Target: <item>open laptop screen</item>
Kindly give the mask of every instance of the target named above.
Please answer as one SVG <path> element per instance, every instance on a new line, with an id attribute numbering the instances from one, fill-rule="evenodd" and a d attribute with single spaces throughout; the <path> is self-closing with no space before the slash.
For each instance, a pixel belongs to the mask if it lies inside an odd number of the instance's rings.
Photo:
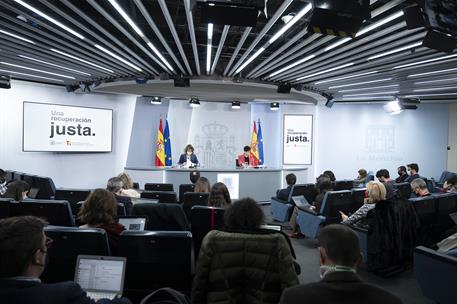
<path id="1" fill-rule="evenodd" d="M 91 292 L 111 292 L 120 295 L 122 294 L 126 260 L 125 258 L 115 257 L 87 256 L 81 255 L 78 257 L 75 274 L 75 282 L 79 284 L 84 291 Z"/>
<path id="2" fill-rule="evenodd" d="M 124 217 L 120 217 L 118 221 L 120 222 L 118 223 L 124 226 L 126 230 L 133 230 L 142 231 L 145 229 L 146 219 L 147 218 L 140 218 Z"/>

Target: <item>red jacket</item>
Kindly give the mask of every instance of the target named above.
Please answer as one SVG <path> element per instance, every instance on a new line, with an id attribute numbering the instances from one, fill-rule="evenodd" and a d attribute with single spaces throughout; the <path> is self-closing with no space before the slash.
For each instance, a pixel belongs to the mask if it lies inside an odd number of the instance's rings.
<path id="1" fill-rule="evenodd" d="M 259 164 L 259 162 L 250 152 L 249 157 L 249 166 L 258 166 Z M 244 154 L 242 154 L 237 157 L 238 162 L 238 166 L 242 166 L 245 162 L 245 158 Z"/>

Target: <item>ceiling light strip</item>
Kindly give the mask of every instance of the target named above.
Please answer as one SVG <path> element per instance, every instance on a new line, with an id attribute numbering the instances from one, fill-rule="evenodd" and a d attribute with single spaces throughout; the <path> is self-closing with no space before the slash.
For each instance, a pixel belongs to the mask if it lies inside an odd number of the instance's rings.
<path id="1" fill-rule="evenodd" d="M 314 58 L 315 57 L 314 53 L 313 55 L 310 55 L 298 61 L 283 68 L 269 75 L 269 77 L 273 77 L 274 76 L 290 69 L 300 64 L 310 60 Z"/>
<path id="2" fill-rule="evenodd" d="M 396 66 L 391 69 L 399 69 L 407 67 L 429 63 L 438 61 L 443 60 L 449 59 L 457 57 L 457 54 L 452 54 L 454 55 L 449 55 L 431 59 L 420 61 L 402 65 Z"/>
<path id="3" fill-rule="evenodd" d="M 249 64 L 256 58 L 264 51 L 265 51 L 265 47 L 261 47 L 257 52 L 253 54 L 250 58 L 237 69 L 235 73 L 237 74 L 239 73 Z"/>
<path id="4" fill-rule="evenodd" d="M 206 66 L 206 72 L 209 76 L 209 74 L 211 67 L 211 59 L 212 45 L 213 27 L 214 27 L 212 23 L 208 23 L 207 30 L 207 47 Z"/>
<path id="5" fill-rule="evenodd" d="M 0 33 L 3 33 L 4 34 L 15 38 L 32 44 L 35 44 L 35 42 L 33 41 L 20 36 L 4 30 L 0 29 Z"/>
<path id="6" fill-rule="evenodd" d="M 368 60 L 373 60 L 382 57 L 399 52 L 410 49 L 418 47 L 422 45 L 422 42 L 418 42 L 420 43 L 416 43 L 412 44 L 399 48 L 389 51 L 385 52 L 372 56 L 368 57 L 367 61 Z"/>
<path id="7" fill-rule="evenodd" d="M 337 70 L 345 68 L 351 66 L 355 64 L 356 63 L 352 62 L 343 65 L 332 68 L 318 72 L 305 76 L 297 78 L 296 81 L 299 81 L 304 79 L 309 78 L 323 74 Z"/>
<path id="8" fill-rule="evenodd" d="M 112 73 L 114 73 L 114 71 L 88 61 L 75 56 L 69 54 L 56 49 L 49 49 L 54 52 L 62 55 L 76 60 L 87 64 L 103 70 Z"/>
<path id="9" fill-rule="evenodd" d="M 346 76 L 345 77 L 335 78 L 327 80 L 316 82 L 314 83 L 317 85 L 332 82 L 334 82 L 347 79 L 359 77 L 374 74 L 379 72 L 377 71 L 372 71 L 364 73 L 363 73 Z"/>
<path id="10" fill-rule="evenodd" d="M 340 93 L 354 92 L 359 91 L 372 90 L 384 88 L 398 87 L 400 85 L 398 84 L 391 84 L 393 85 L 388 85 L 380 86 L 370 87 L 354 89 L 345 90 L 337 91 Z"/>
<path id="11" fill-rule="evenodd" d="M 344 38 L 340 40 L 335 43 L 332 44 L 324 49 L 324 52 L 331 50 L 347 42 L 348 41 L 352 40 L 352 38 L 351 37 L 347 37 L 345 38 Z"/>
<path id="12" fill-rule="evenodd" d="M 393 91 L 379 92 L 371 92 L 355 94 L 346 94 L 342 96 L 344 97 L 352 97 L 363 96 L 380 95 L 388 95 L 397 94 L 399 93 L 398 89 L 397 91 Z"/>
<path id="13" fill-rule="evenodd" d="M 81 39 L 85 39 L 85 37 L 72 29 L 66 26 L 60 22 L 44 13 L 32 6 L 21 0 L 13 0 L 16 2 L 21 5 L 25 7 L 44 18 L 65 30 L 69 32 L 75 36 Z"/>
<path id="14" fill-rule="evenodd" d="M 229 25 L 225 25 L 223 29 L 223 30 L 219 43 L 215 56 L 214 61 L 212 65 L 210 73 L 211 75 L 213 74 L 215 70 L 220 57 L 221 52 L 223 47 L 230 28 L 230 26 Z"/>
<path id="15" fill-rule="evenodd" d="M 57 67 L 74 72 L 82 75 L 91 76 L 91 74 L 77 70 L 66 67 L 41 60 L 31 57 L 23 55 L 18 55 L 19 57 L 30 60 L 48 65 Z"/>
<path id="16" fill-rule="evenodd" d="M 329 89 L 333 89 L 345 87 L 361 85 L 373 83 L 380 82 L 389 81 L 393 79 L 391 78 L 383 78 L 385 79 L 380 79 L 376 80 L 368 81 L 363 82 L 355 83 L 348 84 L 335 86 L 329 87 Z"/>
<path id="17" fill-rule="evenodd" d="M 13 71 L 8 70 L 0 69 L 0 72 L 7 73 L 22 75 L 26 76 L 31 77 L 37 78 L 50 80 L 58 82 L 64 82 L 63 80 L 59 79 L 57 79 L 46 77 L 30 74 L 24 73 Z"/>
<path id="18" fill-rule="evenodd" d="M 356 33 L 355 37 L 358 37 L 367 33 L 383 25 L 400 17 L 404 15 L 403 11 L 400 11 L 387 17 L 383 19 L 368 26 L 363 28 Z"/>
<path id="19" fill-rule="evenodd" d="M 271 44 L 273 43 L 280 37 L 289 29 L 311 10 L 313 6 L 310 2 L 305 7 L 288 22 L 277 32 L 270 38 L 268 42 Z"/>
<path id="20" fill-rule="evenodd" d="M 457 78 L 448 78 L 446 79 L 433 80 L 427 81 L 414 82 L 415 85 L 429 84 L 433 83 L 442 82 L 450 82 L 457 81 Z"/>
<path id="21" fill-rule="evenodd" d="M 184 5 L 186 13 L 186 17 L 188 25 L 189 32 L 194 58 L 195 65 L 196 67 L 197 75 L 201 75 L 200 68 L 200 64 L 197 46 L 197 44 L 194 25 L 193 22 L 193 17 L 192 12 L 190 6 L 190 0 L 184 0 Z M 187 61 L 187 58 L 183 59 Z"/>
<path id="22" fill-rule="evenodd" d="M 363 100 L 363 101 L 372 99 L 385 100 L 389 100 L 394 98 L 394 96 L 393 95 L 385 96 L 374 96 L 366 95 L 368 96 L 360 97 L 342 97 L 342 100 Z"/>
<path id="23" fill-rule="evenodd" d="M 457 95 L 457 92 L 455 92 L 450 93 L 445 93 L 429 94 L 421 94 L 411 95 L 407 95 L 403 96 L 406 98 L 421 97 L 425 97 L 442 96 L 453 95 Z"/>
<path id="24" fill-rule="evenodd" d="M 94 46 L 112 57 L 126 64 L 131 67 L 140 72 L 142 72 L 142 69 L 126 60 L 112 52 L 105 48 L 97 44 Z"/>
<path id="25" fill-rule="evenodd" d="M 430 88 L 418 89 L 414 89 L 413 92 L 424 92 L 440 90 L 452 90 L 457 89 L 457 86 L 453 86 L 451 87 L 444 87 Z"/>
<path id="26" fill-rule="evenodd" d="M 76 78 L 71 76 L 55 73 L 42 70 L 28 67 L 19 65 L 6 62 L 0 62 L 0 64 L 6 65 L 20 68 L 34 71 L 43 73 L 57 76 L 70 79 L 76 79 Z"/>
<path id="27" fill-rule="evenodd" d="M 457 68 L 453 68 L 451 69 L 439 70 L 431 72 L 427 72 L 415 74 L 408 75 L 407 78 L 411 78 L 425 76 L 437 74 L 442 73 L 452 72 L 457 71 Z"/>
<path id="28" fill-rule="evenodd" d="M 116 10 L 127 22 L 141 38 L 144 38 L 145 36 L 144 34 L 135 23 L 115 0 L 108 0 L 110 3 Z"/>

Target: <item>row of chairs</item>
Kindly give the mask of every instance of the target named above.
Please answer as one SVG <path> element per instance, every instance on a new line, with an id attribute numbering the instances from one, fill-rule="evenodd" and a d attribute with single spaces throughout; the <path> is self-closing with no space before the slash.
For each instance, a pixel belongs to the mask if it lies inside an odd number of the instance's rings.
<path id="1" fill-rule="evenodd" d="M 55 184 L 51 178 L 42 176 L 34 175 L 16 171 L 6 170 L 6 179 L 7 183 L 14 181 L 23 181 L 27 182 L 32 189 L 36 189 L 36 193 L 35 198 L 42 199 L 50 199 L 54 198 L 56 190 Z"/>

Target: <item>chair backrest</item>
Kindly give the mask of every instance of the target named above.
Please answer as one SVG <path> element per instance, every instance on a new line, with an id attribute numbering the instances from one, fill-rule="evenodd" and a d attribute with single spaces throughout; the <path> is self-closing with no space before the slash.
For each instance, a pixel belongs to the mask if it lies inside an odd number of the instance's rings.
<path id="1" fill-rule="evenodd" d="M 208 204 L 209 193 L 191 192 L 186 192 L 183 197 L 182 206 L 187 218 L 190 221 L 191 210 L 193 206 L 207 206 Z"/>
<path id="2" fill-rule="evenodd" d="M 415 249 L 414 256 L 414 272 L 423 294 L 435 303 L 446 304 L 454 304 L 456 299 L 455 284 L 457 281 L 457 258 L 441 253 L 440 253 L 428 248 L 420 246 Z"/>
<path id="3" fill-rule="evenodd" d="M 347 190 L 351 190 L 353 187 L 353 183 L 355 183 L 351 180 L 337 180 L 336 182 L 335 180 L 334 189 L 332 190 L 336 191 Z"/>
<path id="4" fill-rule="evenodd" d="M 148 218 L 147 223 L 146 230 L 157 231 L 183 231 L 190 230 L 188 221 L 183 210 L 181 206 L 177 204 L 160 204 L 142 203 L 138 203 L 133 206 L 132 215 L 145 216 Z"/>
<path id="5" fill-rule="evenodd" d="M 197 258 L 201 246 L 201 242 L 208 232 L 215 229 L 219 229 L 223 228 L 224 224 L 224 214 L 225 210 L 222 208 L 211 207 L 205 206 L 195 206 L 191 209 L 190 218 L 191 228 L 194 242 L 194 246 L 195 256 Z"/>
<path id="6" fill-rule="evenodd" d="M 194 271 L 194 261 L 192 253 L 192 235 L 190 232 L 178 231 L 123 231 L 120 237 L 120 248 L 119 255 L 128 258 L 124 288 L 124 295 L 135 303 L 139 303 L 139 301 L 153 290 L 164 287 L 171 287 L 186 294 L 190 293 L 192 278 Z"/>
<path id="7" fill-rule="evenodd" d="M 14 178 L 14 171 L 10 170 L 6 170 L 6 182 L 9 182 L 13 180 Z"/>
<path id="8" fill-rule="evenodd" d="M 10 203 L 14 201 L 13 199 L 5 198 L 0 198 L 0 219 L 10 217 Z"/>
<path id="9" fill-rule="evenodd" d="M 158 200 L 160 204 L 161 203 L 177 203 L 177 197 L 175 192 L 171 191 L 143 191 L 141 194 L 141 198 L 152 199 Z"/>
<path id="10" fill-rule="evenodd" d="M 110 252 L 107 235 L 104 229 L 95 228 L 59 227 L 53 227 L 49 226 L 45 228 L 45 234 L 53 240 L 48 252 L 49 262 L 41 278 L 44 283 L 52 283 L 66 281 L 72 281 L 74 278 L 74 274 L 77 256 L 80 254 L 109 256 Z"/>
<path id="11" fill-rule="evenodd" d="M 353 189 L 351 193 L 352 193 L 352 203 L 350 208 L 350 212 L 353 213 L 357 211 L 363 205 L 365 196 L 366 188 L 360 188 L 356 189 Z"/>
<path id="12" fill-rule="evenodd" d="M 419 218 L 421 226 L 430 226 L 434 224 L 436 213 L 436 201 L 434 196 L 427 196 L 425 197 L 410 198 L 409 200 L 412 204 Z"/>
<path id="13" fill-rule="evenodd" d="M 70 205 L 68 201 L 40 200 L 26 200 L 19 203 L 10 205 L 10 216 L 18 216 L 31 215 L 43 218 L 51 225 L 60 226 L 65 226 L 70 227 L 75 226 L 74 219 L 71 210 Z"/>
<path id="14" fill-rule="evenodd" d="M 395 189 L 398 197 L 404 199 L 408 199 L 411 197 L 411 193 L 412 191 L 410 183 L 406 182 L 404 183 L 395 183 L 394 186 Z"/>
<path id="15" fill-rule="evenodd" d="M 140 189 L 139 183 L 137 182 L 133 182 L 133 189 L 138 190 Z"/>
<path id="16" fill-rule="evenodd" d="M 38 188 L 35 184 L 36 176 L 34 175 L 24 174 L 23 177 L 23 181 L 27 182 L 27 183 L 30 187 L 31 188 Z"/>
<path id="17" fill-rule="evenodd" d="M 457 193 L 446 193 L 444 194 L 436 195 L 436 207 L 435 228 L 435 232 L 438 234 L 444 233 L 446 230 L 450 229 L 455 225 L 451 218 L 450 218 L 449 214 L 457 212 Z"/>
<path id="18" fill-rule="evenodd" d="M 81 201 L 85 201 L 86 199 L 89 195 L 91 191 L 90 189 L 69 189 L 61 188 L 56 190 L 55 195 L 55 199 L 58 200 L 66 200 L 70 202 L 71 204 L 75 204 Z"/>
<path id="19" fill-rule="evenodd" d="M 317 191 L 314 184 L 310 183 L 306 184 L 295 184 L 292 189 L 291 193 L 289 196 L 289 201 L 294 196 L 298 196 L 302 195 L 306 198 L 309 203 L 312 203 L 315 199 L 317 195 Z"/>
<path id="20" fill-rule="evenodd" d="M 338 222 L 341 220 L 341 216 L 339 212 L 340 210 L 346 214 L 350 213 L 352 202 L 352 195 L 351 191 L 347 190 L 343 190 L 341 191 L 330 191 L 325 193 L 323 202 L 322 203 L 320 213 L 326 217 L 326 223 L 328 224 Z"/>
<path id="21" fill-rule="evenodd" d="M 179 187 L 179 200 L 182 204 L 184 197 L 184 193 L 189 192 L 194 192 L 195 185 L 193 184 L 180 184 Z"/>
<path id="22" fill-rule="evenodd" d="M 18 181 L 23 180 L 23 177 L 25 173 L 20 172 L 16 171 L 13 171 L 13 180 Z"/>
<path id="23" fill-rule="evenodd" d="M 174 191 L 174 188 L 173 184 L 169 183 L 145 183 L 144 190 L 149 191 Z"/>
<path id="24" fill-rule="evenodd" d="M 34 178 L 34 187 L 38 188 L 39 190 L 36 198 L 39 199 L 50 199 L 54 198 L 56 190 L 55 184 L 54 183 L 52 179 L 48 177 L 36 176 Z"/>

